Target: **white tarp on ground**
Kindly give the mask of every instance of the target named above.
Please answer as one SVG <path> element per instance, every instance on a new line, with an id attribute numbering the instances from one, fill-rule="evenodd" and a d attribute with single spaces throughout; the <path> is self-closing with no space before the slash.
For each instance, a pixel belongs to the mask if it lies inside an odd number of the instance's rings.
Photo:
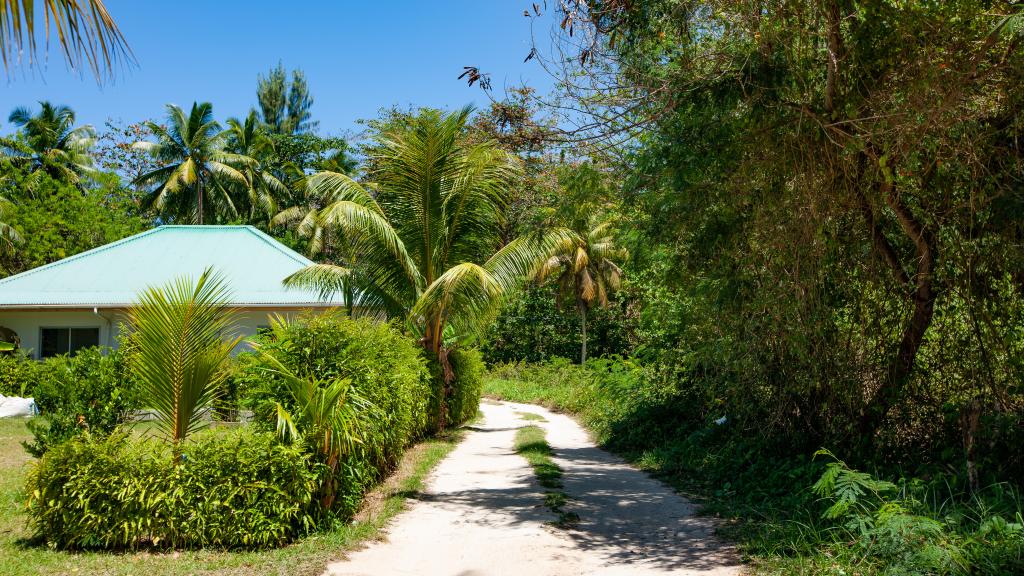
<path id="1" fill-rule="evenodd" d="M 37 413 L 36 405 L 33 398 L 7 397 L 0 394 L 0 417 L 22 417 L 31 416 Z"/>

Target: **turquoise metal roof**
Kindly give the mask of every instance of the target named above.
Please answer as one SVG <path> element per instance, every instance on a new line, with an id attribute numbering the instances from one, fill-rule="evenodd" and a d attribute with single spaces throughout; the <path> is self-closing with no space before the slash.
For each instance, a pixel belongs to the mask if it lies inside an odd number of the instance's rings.
<path id="1" fill-rule="evenodd" d="M 210 266 L 225 277 L 231 292 L 233 305 L 268 306 L 321 306 L 329 304 L 315 291 L 285 288 L 282 284 L 284 278 L 308 265 L 311 261 L 251 226 L 161 226 L 156 228 L 86 252 L 0 280 L 0 308 L 45 307 L 121 307 L 133 304 L 139 292 L 150 286 L 159 286 L 181 276 L 196 278 Z"/>

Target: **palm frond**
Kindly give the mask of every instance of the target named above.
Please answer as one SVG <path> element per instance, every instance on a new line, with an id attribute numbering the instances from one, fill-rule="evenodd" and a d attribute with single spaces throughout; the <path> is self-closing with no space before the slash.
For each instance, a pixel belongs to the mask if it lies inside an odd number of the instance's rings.
<path id="1" fill-rule="evenodd" d="M 233 311 L 228 307 L 229 293 L 222 277 L 207 268 L 197 280 L 179 278 L 162 287 L 151 287 L 139 295 L 137 304 L 129 310 L 129 324 L 135 352 L 132 367 L 141 385 L 144 397 L 156 414 L 158 431 L 176 446 L 192 432 L 204 425 L 202 413 L 211 406 L 226 375 L 224 365 L 240 338 L 223 336 L 233 332 Z"/>
<path id="2" fill-rule="evenodd" d="M 49 0 L 44 2 L 45 10 L 44 30 L 47 46 L 51 35 L 51 22 L 59 45 L 67 63 L 75 70 L 88 66 L 97 80 L 113 75 L 113 66 L 120 60 L 133 61 L 134 57 L 122 34 L 101 0 Z M 29 66 L 34 65 L 37 58 L 37 24 L 32 0 L 6 0 L 0 4 L 0 57 L 7 72 L 23 55 L 27 55 Z"/>
<path id="3" fill-rule="evenodd" d="M 288 276 L 284 281 L 285 285 L 290 287 L 314 289 L 319 291 L 322 298 L 326 299 L 336 294 L 344 294 L 352 281 L 353 271 L 348 268 L 331 264 L 312 264 Z"/>

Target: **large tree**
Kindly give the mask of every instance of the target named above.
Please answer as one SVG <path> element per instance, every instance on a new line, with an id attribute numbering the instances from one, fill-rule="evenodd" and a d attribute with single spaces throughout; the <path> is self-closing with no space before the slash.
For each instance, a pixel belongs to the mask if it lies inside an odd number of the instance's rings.
<path id="1" fill-rule="evenodd" d="M 0 149 L 17 164 L 27 167 L 30 172 L 42 171 L 55 178 L 74 184 L 79 184 L 81 176 L 93 170 L 93 161 L 90 151 L 95 142 L 95 131 L 91 125 L 75 126 L 75 113 L 69 106 L 54 105 L 47 101 L 40 101 L 40 111 L 34 114 L 27 107 L 18 107 L 10 113 L 8 120 L 20 129 L 14 138 L 0 138 Z"/>
<path id="2" fill-rule="evenodd" d="M 288 135 L 305 133 L 315 130 L 318 123 L 311 120 L 311 109 L 313 102 L 304 73 L 301 69 L 292 70 L 290 81 L 284 65 L 280 63 L 265 75 L 259 75 L 257 83 L 257 97 L 261 119 L 271 133 Z"/>
<path id="3" fill-rule="evenodd" d="M 151 189 L 145 204 L 175 221 L 201 224 L 217 217 L 228 219 L 238 216 L 238 210 L 232 198 L 232 191 L 239 188 L 250 190 L 249 182 L 241 169 L 254 167 L 258 163 L 250 157 L 225 151 L 225 142 L 228 135 L 213 118 L 212 105 L 208 103 L 194 103 L 187 116 L 182 108 L 172 104 L 167 105 L 167 126 L 150 121 L 146 123 L 147 129 L 158 137 L 156 142 L 145 141 L 137 142 L 135 146 L 149 153 L 161 166 L 139 177 L 137 183 Z"/>
<path id="4" fill-rule="evenodd" d="M 30 174 L 25 169 L 10 164 L 8 160 L 0 159 L 0 195 L 11 201 L 7 204 L 0 203 L 3 219 L 11 228 L 0 227 L 0 236 L 7 235 L 16 246 L 16 250 L 0 249 L 0 273 L 13 274 L 43 265 L 126 237 L 146 229 L 153 222 L 139 216 L 137 207 L 129 190 L 124 189 L 116 177 L 109 174 L 97 174 L 90 186 L 83 190 L 73 185 L 40 172 Z M 30 240 L 19 243 L 9 234 L 15 231 L 19 237 Z"/>
<path id="5" fill-rule="evenodd" d="M 902 423 L 901 443 L 936 437 L 935 412 L 957 405 L 965 423 L 977 422 L 978 406 L 997 413 L 1012 405 L 1009 394 L 1021 377 L 1019 349 L 1005 344 L 1009 327 L 1017 322 L 1023 288 L 1019 244 L 1022 227 L 1020 112 L 1024 96 L 1024 43 L 1021 4 L 1003 1 L 904 2 L 844 0 L 771 2 L 658 0 L 651 2 L 568 2 L 561 4 L 562 47 L 577 52 L 557 62 L 568 65 L 564 79 L 579 127 L 567 136 L 592 143 L 623 142 L 634 176 L 627 184 L 648 217 L 639 223 L 649 246 L 673 247 L 666 287 L 688 289 L 685 325 L 699 325 L 694 316 L 709 318 L 704 330 L 689 343 L 688 362 L 723 367 L 722 378 L 741 381 L 732 393 L 762 392 L 778 426 L 803 426 L 805 439 L 824 433 L 875 441 L 886 424 Z M 965 425 L 965 446 L 974 433 Z"/>
<path id="6" fill-rule="evenodd" d="M 474 340 L 493 318 L 504 298 L 527 278 L 535 274 L 550 256 L 577 242 L 575 235 L 562 229 L 517 238 L 501 247 L 500 234 L 507 188 L 513 185 L 522 168 L 518 159 L 489 141 L 472 143 L 465 135 L 472 109 L 466 108 L 450 113 L 428 110 L 389 126 L 381 126 L 369 151 L 370 178 L 374 193 L 348 176 L 324 171 L 309 177 L 310 188 L 333 200 L 318 213 L 325 223 L 360 239 L 360 261 L 357 268 L 326 264 L 314 265 L 288 278 L 288 284 L 316 287 L 328 293 L 354 287 L 358 305 L 363 311 L 407 318 L 422 346 L 442 364 L 445 382 L 440 406 L 443 411 L 454 374 L 446 356 L 451 348 Z"/>
<path id="7" fill-rule="evenodd" d="M 616 244 L 614 233 L 614 219 L 595 212 L 575 224 L 572 228 L 582 239 L 580 244 L 549 258 L 538 275 L 538 280 L 542 281 L 550 277 L 555 279 L 558 287 L 557 305 L 561 306 L 570 301 L 580 317 L 580 364 L 587 361 L 587 313 L 591 308 L 608 306 L 610 294 L 620 287 L 622 271 L 615 261 L 625 258 L 627 252 Z"/>
<path id="8" fill-rule="evenodd" d="M 245 203 L 242 211 L 250 222 L 267 222 L 276 212 L 280 202 L 287 199 L 290 190 L 271 171 L 266 169 L 260 159 L 266 158 L 273 151 L 273 143 L 260 125 L 256 112 L 252 111 L 243 122 L 234 118 L 228 119 L 228 148 L 234 153 L 256 161 L 242 163 L 240 168 L 247 182 L 243 187 L 246 193 L 239 198 Z"/>

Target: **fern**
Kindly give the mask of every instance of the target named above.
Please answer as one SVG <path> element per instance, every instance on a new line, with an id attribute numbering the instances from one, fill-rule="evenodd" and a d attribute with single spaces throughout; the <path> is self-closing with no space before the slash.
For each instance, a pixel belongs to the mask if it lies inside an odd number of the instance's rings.
<path id="1" fill-rule="evenodd" d="M 865 512 L 864 497 L 871 496 L 871 501 L 868 505 L 882 501 L 882 494 L 896 490 L 896 485 L 890 482 L 876 479 L 866 473 L 851 469 L 828 450 L 822 448 L 813 456 L 829 456 L 835 461 L 828 464 L 822 476 L 813 486 L 813 491 L 819 496 L 832 499 L 833 503 L 824 513 L 825 518 L 832 520 L 843 518 L 851 513 L 851 508 L 860 506 L 858 512 Z"/>
<path id="2" fill-rule="evenodd" d="M 967 563 L 963 550 L 955 543 L 941 521 L 912 513 L 921 507 L 920 503 L 910 498 L 889 498 L 898 487 L 893 483 L 875 478 L 869 474 L 852 469 L 824 448 L 814 455 L 832 458 L 821 477 L 813 486 L 813 492 L 832 503 L 822 516 L 830 520 L 845 520 L 843 526 L 849 533 L 866 560 L 879 562 L 883 573 L 896 575 L 957 574 L 965 573 Z M 1003 526 L 994 521 L 990 530 L 1000 530 Z"/>

